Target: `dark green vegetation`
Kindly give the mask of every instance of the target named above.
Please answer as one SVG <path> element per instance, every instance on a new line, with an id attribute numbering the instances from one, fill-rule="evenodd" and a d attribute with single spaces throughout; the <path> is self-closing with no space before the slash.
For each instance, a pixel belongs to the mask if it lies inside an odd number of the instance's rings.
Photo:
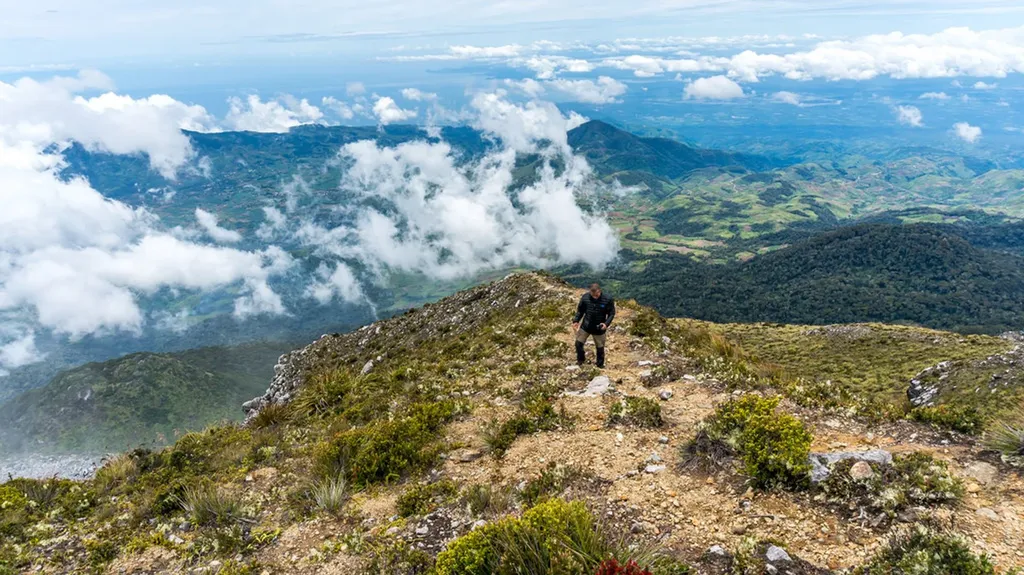
<path id="1" fill-rule="evenodd" d="M 118 451 L 138 446 L 165 446 L 190 430 L 199 430 L 214 422 L 241 420 L 241 403 L 262 392 L 273 374 L 273 367 L 279 355 L 291 346 L 259 343 L 232 347 L 201 348 L 184 352 L 163 354 L 139 353 L 101 363 L 93 363 L 61 373 L 44 387 L 27 392 L 0 406 L 0 451 L 104 452 Z"/>
<path id="2" fill-rule="evenodd" d="M 815 324 L 864 322 L 909 323 L 964 332 L 998 333 L 1024 327 L 1024 257 L 976 247 L 960 236 L 931 225 L 861 225 L 821 234 L 748 261 L 712 266 L 681 255 L 664 255 L 647 261 L 641 270 L 627 269 L 609 271 L 606 276 L 621 293 L 653 306 L 666 315 L 722 322 L 767 322 Z"/>
<path id="3" fill-rule="evenodd" d="M 657 400 L 646 398 L 628 396 L 615 403 L 609 408 L 608 425 L 615 425 L 619 424 L 647 428 L 657 428 L 664 424 L 661 414 L 661 407 Z"/>
<path id="4" fill-rule="evenodd" d="M 909 573 L 924 575 L 993 575 L 996 571 L 987 558 L 973 553 L 965 541 L 953 535 L 916 528 L 903 535 L 893 538 L 885 548 L 865 566 L 855 570 L 856 575 L 889 575 Z"/>
<path id="5" fill-rule="evenodd" d="M 808 485 L 810 468 L 809 458 L 812 436 L 801 421 L 791 415 L 778 412 L 779 398 L 748 394 L 721 405 L 702 425 L 701 435 L 684 447 L 683 454 L 688 466 L 692 466 L 695 459 L 716 460 L 720 454 L 738 453 L 743 463 L 743 471 L 755 486 L 763 489 L 780 488 L 800 490 Z"/>
<path id="6" fill-rule="evenodd" d="M 868 463 L 873 473 L 867 478 L 851 478 L 850 469 L 856 463 L 850 459 L 836 464 L 827 480 L 818 486 L 827 501 L 832 504 L 859 513 L 866 512 L 872 519 L 880 515 L 892 520 L 900 513 L 916 506 L 930 506 L 955 503 L 964 496 L 964 488 L 961 482 L 950 475 L 946 464 L 922 452 L 894 456 L 892 465 Z"/>

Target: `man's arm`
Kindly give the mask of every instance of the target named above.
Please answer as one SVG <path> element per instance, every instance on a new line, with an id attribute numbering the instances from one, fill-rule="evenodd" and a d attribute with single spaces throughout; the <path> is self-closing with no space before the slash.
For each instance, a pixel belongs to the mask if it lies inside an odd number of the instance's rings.
<path id="1" fill-rule="evenodd" d="M 584 299 L 581 297 L 579 304 L 578 303 L 576 314 L 573 321 L 574 324 L 578 324 L 584 316 L 586 311 L 586 307 Z"/>
<path id="2" fill-rule="evenodd" d="M 605 323 L 606 328 L 611 325 L 616 313 L 614 299 L 609 298 L 609 303 L 607 309 Z"/>

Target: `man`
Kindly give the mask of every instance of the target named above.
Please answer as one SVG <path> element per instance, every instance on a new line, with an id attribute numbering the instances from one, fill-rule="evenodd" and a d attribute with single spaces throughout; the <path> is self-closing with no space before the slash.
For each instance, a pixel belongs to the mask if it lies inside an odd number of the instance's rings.
<path id="1" fill-rule="evenodd" d="M 580 300 L 573 323 L 573 328 L 576 334 L 576 340 L 575 344 L 578 364 L 582 365 L 585 361 L 585 350 L 584 345 L 589 337 L 593 336 L 596 347 L 596 367 L 604 368 L 605 356 L 606 331 L 613 321 L 615 314 L 614 300 L 609 296 L 603 294 L 599 284 L 594 282 Z"/>

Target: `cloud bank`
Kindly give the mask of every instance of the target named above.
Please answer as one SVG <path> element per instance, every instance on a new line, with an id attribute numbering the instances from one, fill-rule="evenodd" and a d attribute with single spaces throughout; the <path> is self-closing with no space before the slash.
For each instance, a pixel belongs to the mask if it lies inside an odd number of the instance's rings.
<path id="1" fill-rule="evenodd" d="M 743 98 L 745 94 L 743 89 L 738 83 L 723 75 L 704 78 L 700 78 L 687 85 L 684 89 L 684 98 L 689 99 L 712 100 L 729 100 Z"/>
<path id="2" fill-rule="evenodd" d="M 147 321 L 138 298 L 167 289 L 205 291 L 235 286 L 239 293 L 234 306 L 237 316 L 284 312 L 280 300 L 269 286 L 268 279 L 291 266 L 289 256 L 273 246 L 261 251 L 244 251 L 199 243 L 164 229 L 152 213 L 104 197 L 81 178 L 65 179 L 58 175 L 65 162 L 60 152 L 73 140 L 91 149 L 118 154 L 147 154 L 153 169 L 170 178 L 195 157 L 190 141 L 181 129 L 210 129 L 213 121 L 201 107 L 189 106 L 159 94 L 138 100 L 110 92 L 88 99 L 77 94 L 83 90 L 111 90 L 110 80 L 97 72 L 85 72 L 75 77 L 60 77 L 44 82 L 26 79 L 0 85 L 0 202 L 5 206 L 0 212 L 0 369 L 8 369 L 38 359 L 34 344 L 36 331 L 42 329 L 75 337 L 114 331 L 138 332 Z M 222 242 L 241 239 L 217 226 L 216 217 L 200 210 L 196 212 L 201 226 Z"/>

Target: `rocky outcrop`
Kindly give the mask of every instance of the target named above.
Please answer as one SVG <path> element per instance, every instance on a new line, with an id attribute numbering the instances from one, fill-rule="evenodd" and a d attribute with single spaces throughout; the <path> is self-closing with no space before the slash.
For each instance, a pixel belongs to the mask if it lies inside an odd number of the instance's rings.
<path id="1" fill-rule="evenodd" d="M 1002 334 L 1002 338 L 1017 344 L 1008 351 L 990 356 L 986 358 L 967 363 L 962 362 L 944 361 L 923 370 L 911 380 L 907 393 L 907 397 L 913 407 L 933 407 L 945 392 L 965 383 L 957 380 L 958 373 L 966 367 L 976 370 L 992 371 L 986 386 L 975 387 L 976 393 L 987 387 L 989 391 L 1020 384 L 1024 379 L 1024 333 L 1018 332 Z"/>
<path id="2" fill-rule="evenodd" d="M 816 484 L 826 480 L 831 474 L 832 468 L 841 461 L 852 460 L 860 462 L 875 463 L 887 465 L 892 464 L 892 454 L 883 450 L 870 450 L 859 452 L 813 453 L 809 456 L 812 467 L 811 474 L 811 481 Z"/>

